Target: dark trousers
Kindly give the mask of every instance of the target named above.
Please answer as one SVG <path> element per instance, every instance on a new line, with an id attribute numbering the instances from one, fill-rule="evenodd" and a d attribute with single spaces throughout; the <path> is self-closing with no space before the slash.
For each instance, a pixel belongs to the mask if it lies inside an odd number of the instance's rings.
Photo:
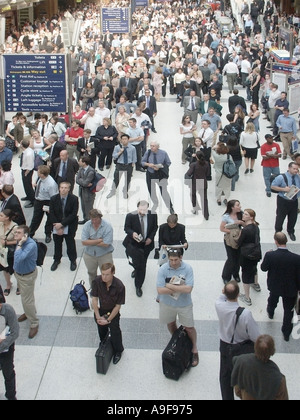
<path id="1" fill-rule="evenodd" d="M 98 162 L 98 167 L 99 169 L 104 167 L 104 165 L 109 166 L 111 165 L 112 161 L 113 148 L 101 148 Z"/>
<path id="2" fill-rule="evenodd" d="M 126 249 L 126 253 L 127 257 L 131 257 L 132 261 L 131 265 L 135 268 L 135 288 L 141 288 L 143 284 L 145 279 L 146 271 L 147 260 L 151 250 L 149 246 L 144 246 L 144 243 L 136 244 L 139 246 L 135 246 L 129 243 Z"/>
<path id="3" fill-rule="evenodd" d="M 44 214 L 45 213 L 46 213 L 47 219 L 45 225 L 45 234 L 47 235 L 51 235 L 52 231 L 52 224 L 49 219 L 49 213 L 45 212 L 44 213 L 43 206 L 49 206 L 50 202 L 49 200 L 40 201 L 35 199 L 34 204 L 34 210 L 32 219 L 30 227 L 30 236 L 34 236 L 34 235 L 36 231 L 39 227 L 42 221 Z"/>
<path id="4" fill-rule="evenodd" d="M 121 178 L 124 173 L 125 175 L 125 183 L 126 187 L 123 190 L 128 192 L 132 176 L 133 171 L 133 167 L 131 163 L 129 164 L 122 164 L 116 163 L 116 166 L 114 174 L 114 178 L 113 189 L 117 189 Z"/>
<path id="5" fill-rule="evenodd" d="M 54 260 L 59 262 L 61 260 L 62 256 L 62 250 L 63 240 L 65 239 L 67 249 L 67 253 L 68 257 L 71 262 L 76 261 L 77 257 L 76 245 L 74 236 L 72 235 L 59 235 L 55 234 L 53 235 L 54 245 Z"/>
<path id="6" fill-rule="evenodd" d="M 228 348 L 229 344 L 224 342 L 220 339 L 220 367 L 219 378 L 220 386 L 221 390 L 222 400 L 234 400 L 234 393 L 233 388 L 231 385 L 232 363 L 232 359 L 228 352 Z"/>
<path id="7" fill-rule="evenodd" d="M 142 168 L 141 162 L 142 156 L 142 145 L 143 141 L 138 144 L 133 146 L 136 148 L 137 161 L 136 163 L 135 166 L 137 170 L 141 168 Z"/>
<path id="8" fill-rule="evenodd" d="M 13 343 L 9 348 L 8 352 L 2 353 L 0 355 L 0 364 L 2 369 L 2 373 L 4 378 L 6 391 L 5 396 L 8 400 L 15 400 L 16 398 L 16 377 L 14 367 L 14 356 L 15 346 Z"/>
<path id="9" fill-rule="evenodd" d="M 226 281 L 230 281 L 232 276 L 236 279 L 239 275 L 240 265 L 240 249 L 235 249 L 227 245 L 225 241 L 224 242 L 227 255 L 227 259 L 223 268 L 222 275 L 222 279 Z"/>
<path id="10" fill-rule="evenodd" d="M 122 333 L 120 327 L 120 314 L 119 314 L 114 317 L 114 318 L 111 322 L 111 323 L 106 326 L 102 326 L 98 324 L 97 325 L 100 342 L 103 342 L 109 330 L 110 330 L 111 338 L 112 345 L 114 350 L 114 354 L 119 353 L 123 353 L 124 349 L 122 342 Z M 99 311 L 100 312 L 100 316 L 102 316 L 107 313 L 112 312 L 112 308 L 111 310 L 103 310 L 101 307 Z M 94 318 L 96 321 L 95 317 Z"/>
<path id="11" fill-rule="evenodd" d="M 173 209 L 173 207 L 170 196 L 167 189 L 168 181 L 168 180 L 164 178 L 162 179 L 158 179 L 159 175 L 155 172 L 156 173 L 151 173 L 147 169 L 146 178 L 147 188 L 154 206 L 157 207 L 158 205 L 158 199 L 156 193 L 156 184 L 158 184 L 160 191 L 162 197 L 164 201 L 166 206 L 169 210 Z"/>
<path id="12" fill-rule="evenodd" d="M 283 322 L 281 330 L 282 332 L 285 336 L 289 336 L 291 334 L 293 327 L 292 321 L 293 319 L 293 311 L 295 304 L 296 300 L 296 296 L 294 297 L 282 297 L 283 309 L 284 309 Z M 274 313 L 277 306 L 279 300 L 279 296 L 271 292 L 270 292 L 268 300 L 267 309 L 268 313 L 272 316 Z"/>
<path id="13" fill-rule="evenodd" d="M 285 199 L 278 195 L 277 198 L 277 207 L 276 212 L 275 231 L 277 232 L 281 232 L 283 228 L 283 224 L 286 217 L 287 217 L 287 230 L 288 234 L 296 232 L 294 228 L 297 221 L 298 211 L 298 200 L 291 200 Z"/>
<path id="14" fill-rule="evenodd" d="M 27 171 L 23 170 L 22 171 L 22 178 L 23 186 L 25 193 L 26 196 L 31 203 L 33 203 L 35 198 L 35 192 L 32 186 L 32 179 L 34 170 L 30 170 L 26 177 L 25 172 Z"/>

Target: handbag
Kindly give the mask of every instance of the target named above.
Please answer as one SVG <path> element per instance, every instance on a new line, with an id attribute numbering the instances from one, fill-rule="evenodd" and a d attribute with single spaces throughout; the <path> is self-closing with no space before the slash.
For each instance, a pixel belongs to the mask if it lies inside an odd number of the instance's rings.
<path id="1" fill-rule="evenodd" d="M 253 243 L 248 243 L 246 244 L 241 246 L 241 254 L 244 258 L 255 261 L 260 261 L 262 257 L 261 247 L 260 245 L 258 233 L 258 228 L 257 228 L 255 236 L 255 242 Z"/>
<path id="2" fill-rule="evenodd" d="M 239 306 L 236 312 L 236 320 L 233 335 L 230 343 L 228 347 L 228 352 L 230 357 L 233 358 L 234 356 L 238 356 L 244 354 L 254 353 L 254 343 L 253 341 L 249 339 L 243 341 L 239 343 L 233 344 L 236 327 L 240 316 L 245 308 Z"/>
<path id="3" fill-rule="evenodd" d="M 8 248 L 4 247 L 2 248 L 0 248 L 0 265 L 5 268 L 8 267 Z"/>

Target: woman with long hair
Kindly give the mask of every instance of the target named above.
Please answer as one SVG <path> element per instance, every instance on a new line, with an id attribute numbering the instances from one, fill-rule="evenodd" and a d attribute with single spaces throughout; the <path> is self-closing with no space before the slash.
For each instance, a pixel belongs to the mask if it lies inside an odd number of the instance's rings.
<path id="1" fill-rule="evenodd" d="M 261 291 L 260 286 L 257 281 L 257 266 L 259 258 L 254 260 L 249 258 L 243 254 L 243 247 L 249 244 L 257 244 L 257 247 L 260 247 L 259 223 L 255 220 L 256 214 L 254 210 L 250 209 L 245 209 L 243 213 L 243 218 L 244 226 L 241 232 L 240 237 L 238 241 L 238 245 L 241 251 L 240 258 L 240 264 L 242 271 L 242 281 L 244 289 L 244 294 L 240 294 L 240 297 L 243 302 L 249 306 L 253 304 L 252 303 L 250 297 L 250 286 L 253 286 L 254 290 Z"/>
<path id="2" fill-rule="evenodd" d="M 232 277 L 238 282 L 240 282 L 239 269 L 240 271 L 240 249 L 236 242 L 236 246 L 234 247 L 226 242 L 226 234 L 231 235 L 231 229 L 235 227 L 239 230 L 244 223 L 242 220 L 243 215 L 240 202 L 234 199 L 229 201 L 228 201 L 226 210 L 222 217 L 220 227 L 220 231 L 224 233 L 224 243 L 227 255 L 227 259 L 224 265 L 222 273 L 222 277 L 224 284 L 230 281 Z"/>
<path id="3" fill-rule="evenodd" d="M 182 164 L 186 164 L 186 156 L 185 151 L 188 147 L 191 143 L 192 145 L 194 141 L 194 136 L 193 134 L 196 129 L 196 125 L 192 120 L 191 122 L 191 117 L 187 115 L 183 115 L 182 120 L 180 126 L 180 133 L 183 137 L 182 138 L 182 152 L 181 156 Z"/>
<path id="4" fill-rule="evenodd" d="M 223 173 L 223 166 L 227 159 L 228 158 L 233 160 L 229 153 L 229 149 L 227 145 L 222 142 L 218 142 L 212 149 L 211 158 L 212 159 L 211 163 L 214 163 L 215 175 L 215 195 L 217 200 L 217 204 L 221 205 L 222 194 L 224 197 L 224 203 L 226 206 L 230 195 L 231 189 L 231 179 L 226 177 Z"/>

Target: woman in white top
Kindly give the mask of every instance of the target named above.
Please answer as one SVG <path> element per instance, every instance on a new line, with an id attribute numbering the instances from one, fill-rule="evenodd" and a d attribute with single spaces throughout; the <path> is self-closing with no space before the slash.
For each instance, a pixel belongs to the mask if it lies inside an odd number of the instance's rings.
<path id="1" fill-rule="evenodd" d="M 217 200 L 217 204 L 221 205 L 222 194 L 225 196 L 224 203 L 226 206 L 230 196 L 231 188 L 231 179 L 226 177 L 223 173 L 223 166 L 228 156 L 232 161 L 232 157 L 229 154 L 229 149 L 226 144 L 222 142 L 218 142 L 212 149 L 211 155 L 212 163 L 214 163 L 215 175 L 215 195 Z"/>
<path id="2" fill-rule="evenodd" d="M 258 144 L 259 137 L 255 130 L 255 127 L 253 123 L 250 122 L 246 124 L 246 130 L 241 133 L 240 140 L 240 145 L 242 149 L 242 153 L 245 158 L 245 165 L 246 167 L 245 174 L 253 173 L 253 169 L 256 158 L 257 158 Z M 249 161 L 250 163 L 250 171 L 249 168 Z"/>
<path id="3" fill-rule="evenodd" d="M 43 139 L 40 134 L 39 130 L 32 130 L 32 135 L 30 143 L 30 146 L 36 153 L 44 149 L 45 144 Z"/>
<path id="4" fill-rule="evenodd" d="M 188 147 L 188 146 L 193 144 L 194 140 L 194 134 L 193 134 L 196 129 L 196 124 L 192 121 L 191 122 L 191 117 L 187 115 L 182 116 L 182 121 L 180 125 L 180 133 L 183 137 L 182 138 L 182 155 L 181 160 L 182 158 L 182 164 L 186 164 L 186 156 L 185 151 Z"/>

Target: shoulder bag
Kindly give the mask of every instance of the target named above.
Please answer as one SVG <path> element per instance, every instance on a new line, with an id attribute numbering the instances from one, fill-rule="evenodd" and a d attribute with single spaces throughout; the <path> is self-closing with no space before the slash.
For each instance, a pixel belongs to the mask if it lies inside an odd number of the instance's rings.
<path id="1" fill-rule="evenodd" d="M 236 312 L 236 318 L 234 330 L 232 338 L 229 347 L 228 345 L 229 356 L 233 358 L 234 356 L 238 356 L 244 354 L 254 353 L 254 343 L 253 341 L 249 339 L 243 341 L 239 343 L 233 344 L 236 327 L 240 316 L 244 310 L 246 308 L 240 307 L 239 306 Z"/>
<path id="2" fill-rule="evenodd" d="M 262 257 L 261 247 L 259 239 L 258 230 L 257 226 L 256 228 L 255 239 L 255 243 L 247 243 L 241 246 L 241 254 L 244 258 L 255 261 L 260 261 Z"/>

